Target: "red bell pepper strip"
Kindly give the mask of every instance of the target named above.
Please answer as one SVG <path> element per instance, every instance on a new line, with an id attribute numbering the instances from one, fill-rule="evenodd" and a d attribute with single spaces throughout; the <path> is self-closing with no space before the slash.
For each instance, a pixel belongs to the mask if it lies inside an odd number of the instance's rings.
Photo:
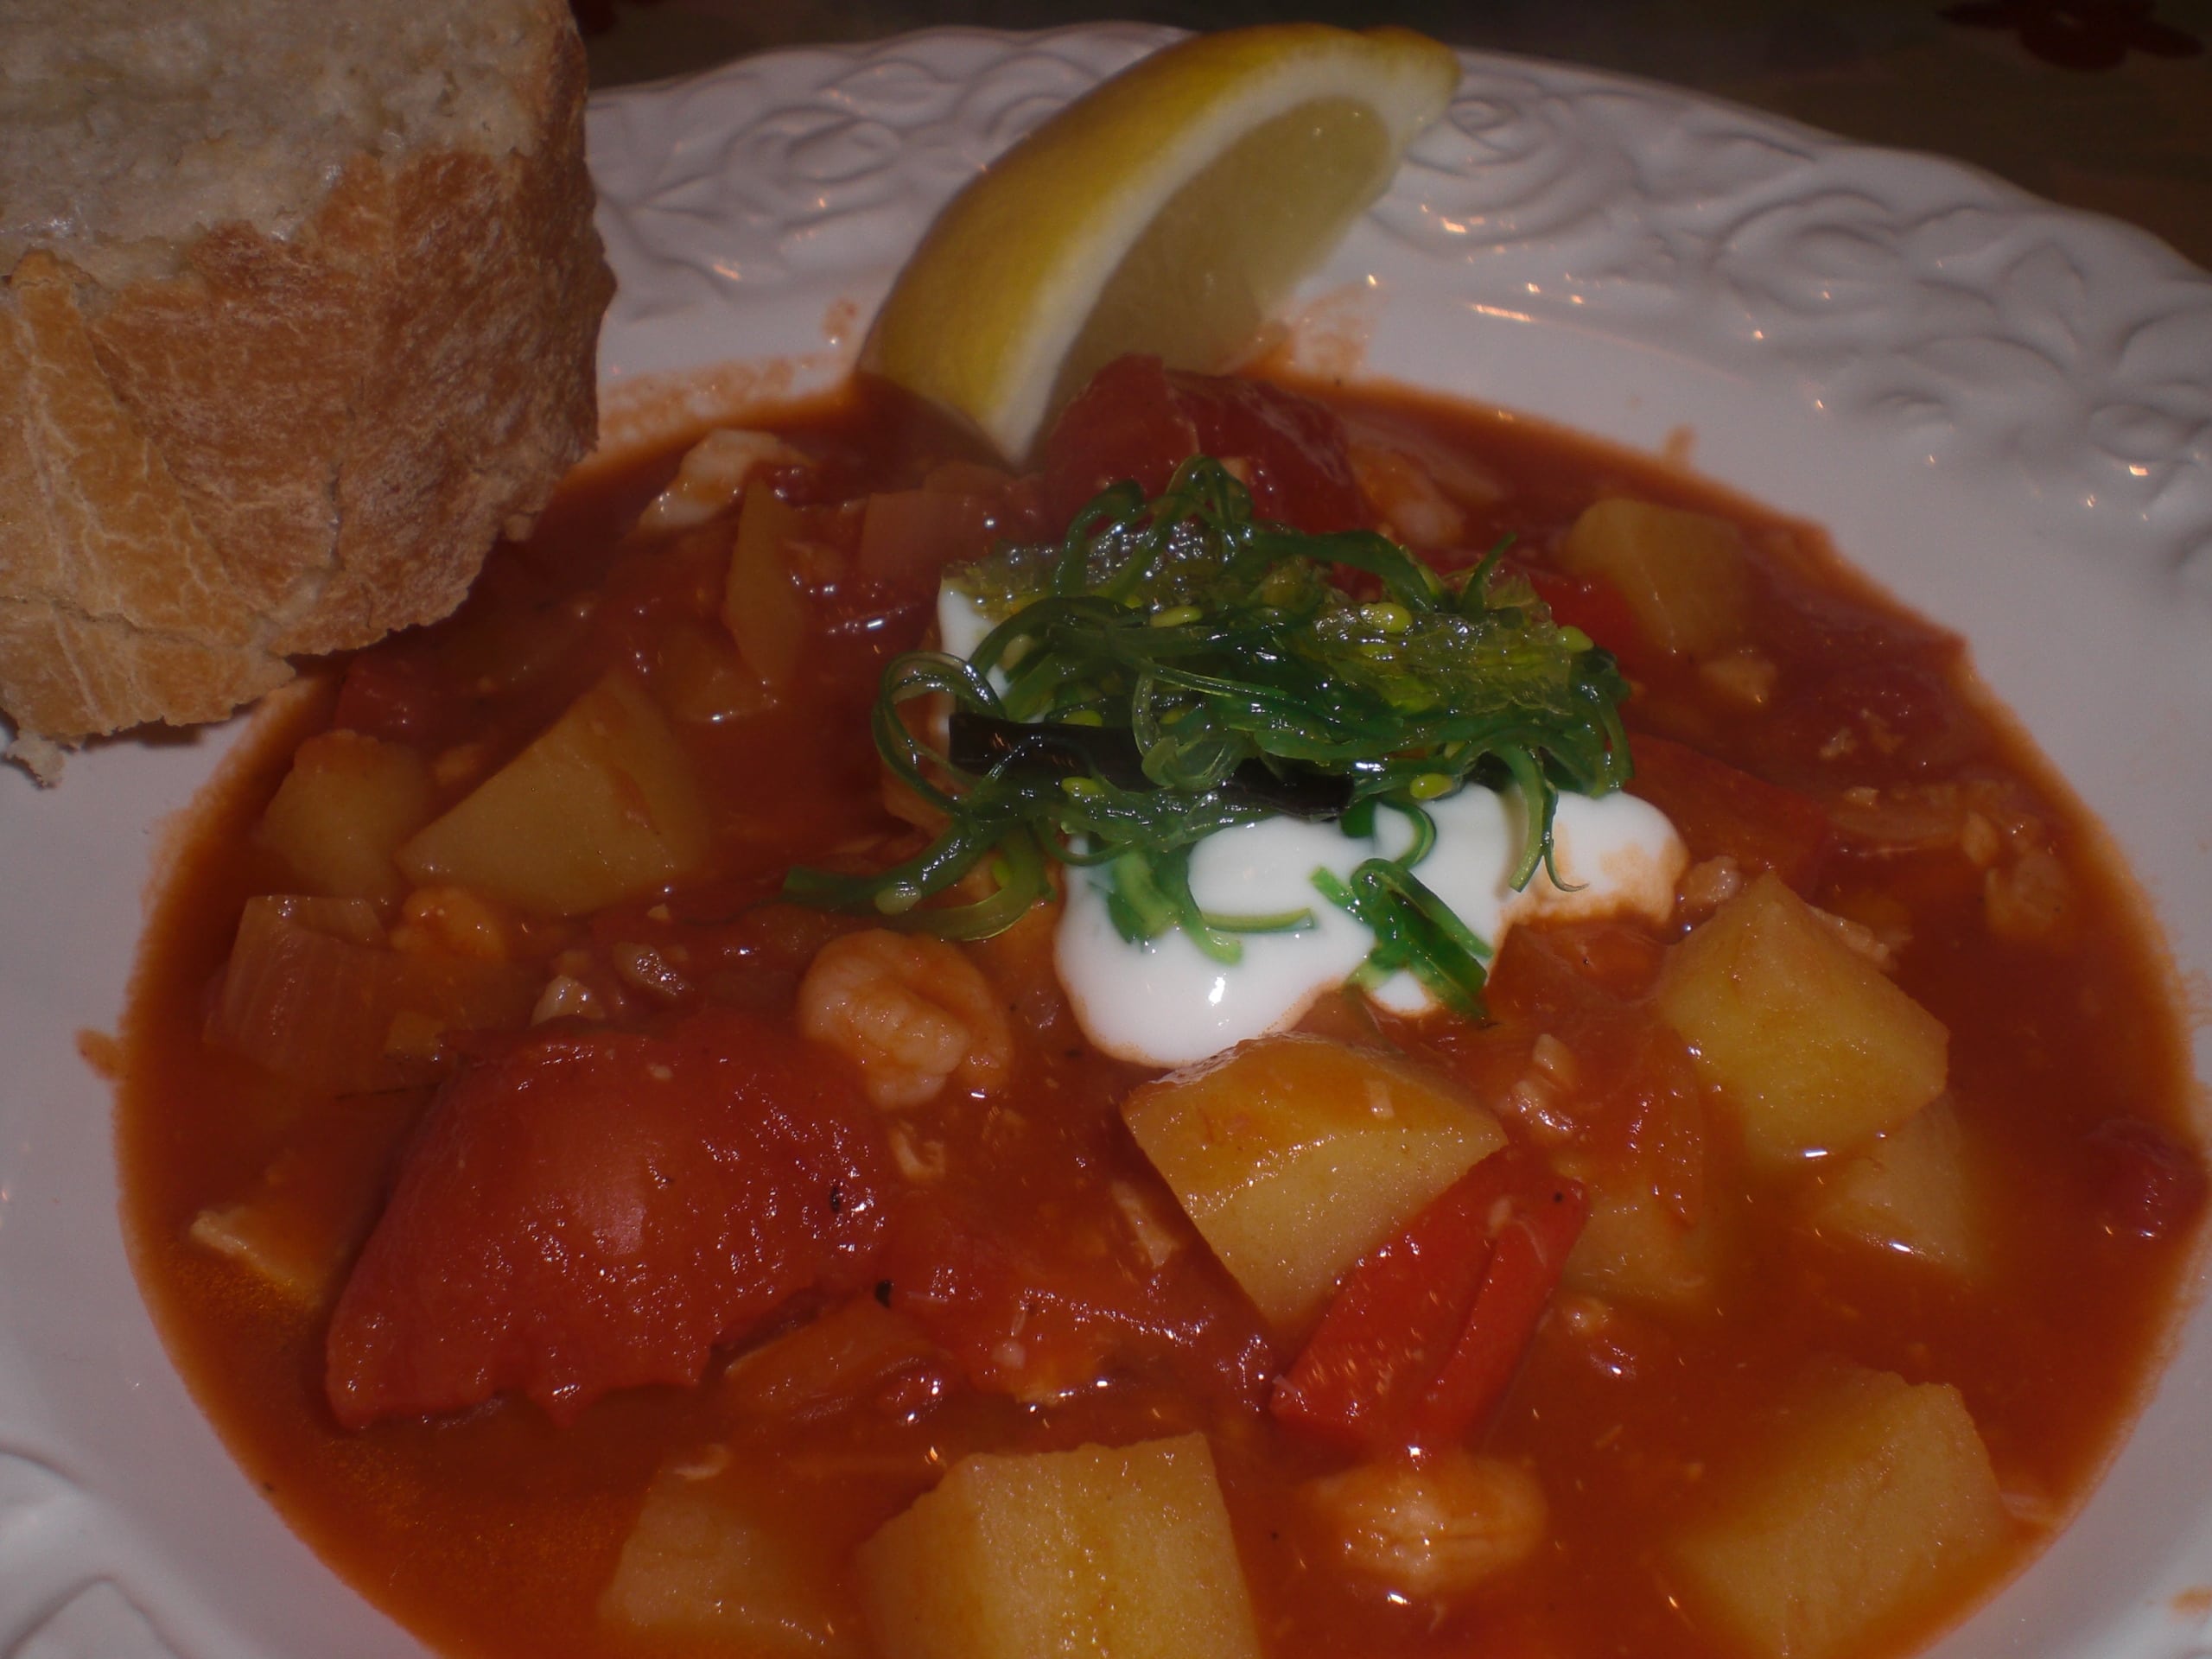
<path id="1" fill-rule="evenodd" d="M 1163 492 L 1177 464 L 1196 454 L 1244 462 L 1256 516 L 1317 534 L 1372 525 L 1348 458 L 1344 430 L 1338 416 L 1308 397 L 1261 382 L 1166 370 L 1158 358 L 1131 354 L 1106 365 L 1062 414 L 1043 443 L 1044 495 L 1048 517 L 1063 524 L 1100 490 L 1119 480 L 1133 480 L 1148 499 Z"/>
<path id="2" fill-rule="evenodd" d="M 1455 1347 L 1408 1417 L 1409 1444 L 1433 1446 L 1459 1444 L 1484 1423 L 1506 1394 L 1558 1283 L 1565 1262 L 1587 1217 L 1586 1195 L 1580 1182 L 1551 1179 L 1522 1186 L 1508 1199 L 1509 1211 L 1492 1235 L 1491 1255 L 1472 1310 Z"/>
<path id="3" fill-rule="evenodd" d="M 1462 1443 L 1483 1426 L 1511 1382 L 1587 1212 L 1580 1184 L 1559 1179 L 1535 1157 L 1509 1149 L 1484 1160 L 1421 1212 L 1404 1231 L 1363 1257 L 1347 1274 L 1306 1348 L 1273 1389 L 1269 1408 L 1279 1421 L 1370 1457 Z"/>
<path id="4" fill-rule="evenodd" d="M 1639 732 L 1630 738 L 1635 772 L 1627 791 L 1658 807 L 1673 823 L 1695 860 L 1725 854 L 1735 858 L 1751 873 L 1771 870 L 1795 890 L 1808 892 L 1833 842 L 1833 830 L 1824 808 L 1805 794 L 1772 784 L 1675 741 Z"/>

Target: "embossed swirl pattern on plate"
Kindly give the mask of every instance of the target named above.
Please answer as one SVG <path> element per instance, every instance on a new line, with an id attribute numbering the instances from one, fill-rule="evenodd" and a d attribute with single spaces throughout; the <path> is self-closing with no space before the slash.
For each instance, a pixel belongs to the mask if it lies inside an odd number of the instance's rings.
<path id="1" fill-rule="evenodd" d="M 1421 274 L 1588 331 L 1792 377 L 1808 405 L 1840 419 L 1879 423 L 1928 453 L 2009 473 L 2015 486 L 2087 509 L 2136 517 L 2199 595 L 2212 601 L 2212 280 L 2145 232 L 2050 206 L 1954 162 L 1870 149 L 1670 90 L 1559 66 L 1469 55 L 1460 94 L 1370 217 Z M 1172 35 L 1170 31 L 1115 25 L 1018 37 L 957 30 L 739 64 L 665 88 L 602 99 L 594 110 L 593 150 L 607 196 L 601 216 L 626 277 L 616 315 L 625 324 L 698 315 L 818 278 L 871 306 L 890 276 L 881 251 L 910 245 L 943 199 L 1061 102 Z"/>
<path id="2" fill-rule="evenodd" d="M 947 30 L 854 48 L 797 51 L 739 61 L 693 79 L 594 100 L 589 136 L 593 166 L 601 190 L 600 224 L 624 283 L 611 315 L 617 327 L 632 327 L 699 308 L 744 303 L 757 294 L 825 275 L 840 286 L 879 269 L 887 277 L 887 255 L 912 246 L 938 206 L 986 162 L 1074 97 L 1170 38 L 1172 30 L 1110 25 L 1028 37 Z"/>
<path id="3" fill-rule="evenodd" d="M 10 1659 L 173 1659 L 172 1650 L 111 1574 L 129 1574 L 131 1567 L 111 1547 L 119 1541 L 118 1532 L 98 1503 L 67 1477 L 40 1459 L 0 1449 L 0 1650 Z"/>
<path id="4" fill-rule="evenodd" d="M 1558 67 L 1472 60 L 1450 120 L 1423 138 L 1414 157 L 1428 171 L 1376 209 L 1382 223 L 1428 258 L 1546 272 L 1554 279 L 1540 296 L 1516 284 L 1516 303 L 1530 313 L 1732 364 L 1784 364 L 1808 403 L 1839 416 L 1890 423 L 1930 451 L 2010 467 L 2020 482 L 2046 495 L 2138 516 L 2212 578 L 2212 280 L 2145 232 L 2056 207 L 1952 162 L 1866 148 L 1669 91 Z"/>

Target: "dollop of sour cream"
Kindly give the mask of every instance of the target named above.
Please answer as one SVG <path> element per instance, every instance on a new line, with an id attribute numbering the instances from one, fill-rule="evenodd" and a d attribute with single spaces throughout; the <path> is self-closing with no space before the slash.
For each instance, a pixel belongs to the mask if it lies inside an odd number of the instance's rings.
<path id="1" fill-rule="evenodd" d="M 1387 806 L 1376 811 L 1372 836 L 1350 836 L 1338 824 L 1275 817 L 1213 834 L 1193 847 L 1188 868 L 1192 893 L 1202 909 L 1221 915 L 1268 915 L 1307 909 L 1313 925 L 1291 932 L 1237 934 L 1242 959 L 1231 965 L 1212 959 L 1179 931 L 1142 943 L 1123 939 L 1108 912 L 1105 871 L 1070 866 L 1056 945 L 1057 970 L 1079 1024 L 1095 1046 L 1116 1058 L 1155 1067 L 1188 1065 L 1297 1022 L 1318 997 L 1344 983 L 1375 947 L 1372 931 L 1323 896 L 1312 881 L 1318 868 L 1345 880 L 1366 858 L 1401 856 L 1414 840 L 1411 820 Z M 1554 860 L 1563 887 L 1541 868 L 1522 891 L 1509 885 L 1522 849 L 1523 816 L 1516 797 L 1472 786 L 1424 805 L 1436 830 L 1435 843 L 1414 869 L 1421 880 L 1494 951 L 1516 923 L 1635 913 L 1662 921 L 1670 915 L 1688 851 L 1665 815 L 1635 797 L 1560 795 L 1554 817 Z M 992 626 L 979 605 L 948 585 L 940 592 L 938 616 L 942 648 L 965 659 Z M 1418 1014 L 1436 1005 L 1414 976 L 1400 972 L 1370 993 L 1375 1002 L 1398 1014 Z"/>
<path id="2" fill-rule="evenodd" d="M 936 615 L 941 650 L 964 661 L 970 658 L 995 625 L 981 601 L 947 582 L 940 584 Z"/>
<path id="3" fill-rule="evenodd" d="M 1314 925 L 1299 931 L 1237 935 L 1243 956 L 1234 965 L 1215 961 L 1179 931 L 1141 943 L 1122 938 L 1108 912 L 1104 871 L 1071 868 L 1056 942 L 1057 969 L 1078 1021 L 1094 1045 L 1117 1058 L 1156 1067 L 1187 1065 L 1296 1022 L 1319 996 L 1344 982 L 1376 943 L 1368 928 L 1320 895 L 1311 878 L 1318 868 L 1345 879 L 1367 857 L 1400 855 L 1413 842 L 1405 817 L 1385 807 L 1376 813 L 1374 836 L 1348 836 L 1337 825 L 1275 817 L 1216 833 L 1193 848 L 1189 868 L 1192 895 L 1203 909 L 1222 914 L 1264 914 L 1308 907 Z M 1493 951 L 1516 922 L 1588 918 L 1630 912 L 1664 920 L 1688 857 L 1679 836 L 1656 808 L 1627 795 L 1559 797 L 1554 823 L 1555 858 L 1565 890 L 1541 871 L 1518 893 L 1508 882 L 1520 851 L 1522 814 L 1513 798 L 1475 786 L 1427 804 L 1437 840 L 1414 873 Z M 1435 1006 L 1425 987 L 1402 972 L 1375 988 L 1371 999 L 1395 1013 L 1419 1014 Z"/>

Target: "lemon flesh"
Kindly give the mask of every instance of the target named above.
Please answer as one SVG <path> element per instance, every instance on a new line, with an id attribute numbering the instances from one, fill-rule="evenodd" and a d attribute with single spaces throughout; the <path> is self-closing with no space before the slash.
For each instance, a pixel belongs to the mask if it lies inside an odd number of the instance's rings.
<path id="1" fill-rule="evenodd" d="M 1356 33 L 1316 24 L 1279 24 L 1192 38 L 1145 60 L 1078 100 L 998 160 L 949 204 L 893 287 L 863 351 L 862 365 L 966 421 L 1008 460 L 1025 458 L 1046 421 L 1106 362 L 1128 351 L 1154 352 L 1176 368 L 1216 369 L 1233 359 L 1300 278 L 1324 257 L 1354 218 L 1386 188 L 1407 143 L 1445 108 L 1459 73 L 1449 48 L 1395 27 Z"/>

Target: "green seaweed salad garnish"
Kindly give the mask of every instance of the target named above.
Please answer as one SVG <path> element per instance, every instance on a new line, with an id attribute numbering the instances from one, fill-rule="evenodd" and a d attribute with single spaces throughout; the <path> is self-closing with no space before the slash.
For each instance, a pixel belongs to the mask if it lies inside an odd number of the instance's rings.
<path id="1" fill-rule="evenodd" d="M 1048 893 L 1047 860 L 1104 868 L 1114 924 L 1133 941 L 1179 928 L 1210 955 L 1236 961 L 1239 934 L 1311 925 L 1312 912 L 1225 917 L 1200 909 L 1187 879 L 1191 849 L 1207 835 L 1280 811 L 1340 817 L 1348 834 L 1370 834 L 1377 804 L 1395 807 L 1414 823 L 1413 846 L 1395 859 L 1369 858 L 1345 880 L 1317 872 L 1321 895 L 1358 917 L 1378 941 L 1358 977 L 1370 983 L 1405 969 L 1447 1004 L 1477 1013 L 1489 950 L 1413 874 L 1434 835 L 1422 804 L 1472 784 L 1516 788 L 1527 819 L 1516 887 L 1552 855 L 1551 817 L 1560 790 L 1602 795 L 1627 779 L 1629 754 L 1617 709 L 1627 690 L 1611 656 L 1554 619 L 1524 580 L 1500 572 L 1503 545 L 1459 580 L 1444 577 L 1379 533 L 1310 534 L 1255 518 L 1248 490 L 1214 459 L 1192 457 L 1151 502 L 1126 481 L 1091 499 L 1058 544 L 1007 545 L 947 576 L 995 625 L 967 661 L 938 651 L 906 653 L 887 665 L 873 715 L 874 741 L 887 766 L 948 823 L 920 854 L 870 875 L 792 870 L 786 897 L 961 940 L 1000 932 Z M 917 737 L 899 707 L 936 693 L 951 700 L 953 742 L 941 753 Z M 994 882 L 988 897 L 956 906 L 929 903 L 982 864 Z M 1332 576 L 1336 570 L 1366 572 L 1380 596 L 1362 603 Z"/>

